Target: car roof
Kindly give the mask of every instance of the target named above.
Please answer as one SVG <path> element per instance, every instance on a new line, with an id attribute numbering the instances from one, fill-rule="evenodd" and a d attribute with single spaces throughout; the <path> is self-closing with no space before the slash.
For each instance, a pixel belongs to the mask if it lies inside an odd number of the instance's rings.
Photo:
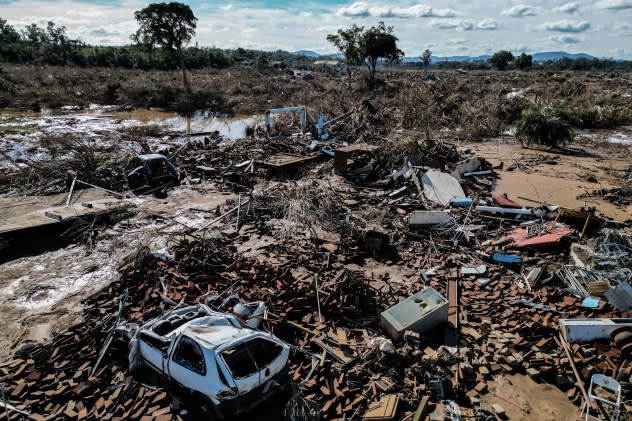
<path id="1" fill-rule="evenodd" d="M 177 329 L 180 333 L 195 339 L 207 347 L 213 349 L 234 343 L 250 337 L 260 336 L 260 332 L 247 328 L 239 327 L 235 326 L 235 321 L 228 317 L 211 315 L 192 320 Z"/>

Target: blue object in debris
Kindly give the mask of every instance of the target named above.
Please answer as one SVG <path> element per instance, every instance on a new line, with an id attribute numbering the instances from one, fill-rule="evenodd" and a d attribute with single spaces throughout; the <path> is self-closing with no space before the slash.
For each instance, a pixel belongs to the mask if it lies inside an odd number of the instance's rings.
<path id="1" fill-rule="evenodd" d="M 457 207 L 469 207 L 473 204 L 473 199 L 468 197 L 454 197 L 451 201 L 452 205 L 456 206 Z"/>
<path id="2" fill-rule="evenodd" d="M 582 306 L 586 308 L 598 308 L 600 303 L 600 299 L 595 297 L 586 297 L 582 302 Z"/>
<path id="3" fill-rule="evenodd" d="M 492 257 L 493 261 L 497 263 L 508 264 L 508 265 L 515 264 L 520 264 L 522 261 L 521 257 L 519 256 L 504 253 L 496 252 Z"/>

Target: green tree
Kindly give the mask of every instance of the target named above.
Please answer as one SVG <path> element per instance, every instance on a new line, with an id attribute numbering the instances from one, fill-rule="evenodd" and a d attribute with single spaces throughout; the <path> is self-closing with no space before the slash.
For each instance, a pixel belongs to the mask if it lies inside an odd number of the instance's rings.
<path id="1" fill-rule="evenodd" d="M 528 55 L 523 52 L 522 54 L 516 57 L 515 58 L 513 62 L 514 67 L 520 70 L 526 70 L 531 69 L 533 64 L 532 61 L 532 55 Z"/>
<path id="2" fill-rule="evenodd" d="M 0 18 L 0 43 L 15 43 L 20 41 L 20 36 L 13 26 L 9 25 L 6 19 Z"/>
<path id="3" fill-rule="evenodd" d="M 534 107 L 530 107 L 524 111 L 521 118 L 516 125 L 515 137 L 520 141 L 523 146 L 528 146 L 531 144 L 536 144 L 554 147 L 566 144 L 572 142 L 574 138 L 572 129 L 570 125 L 557 109 L 553 107 L 545 107 L 541 109 Z"/>
<path id="4" fill-rule="evenodd" d="M 38 47 L 47 42 L 48 42 L 48 37 L 44 29 L 38 27 L 35 23 L 32 24 L 26 26 L 22 33 L 22 39 L 33 47 Z"/>
<path id="5" fill-rule="evenodd" d="M 132 40 L 150 50 L 157 46 L 162 47 L 169 51 L 177 53 L 179 59 L 182 72 L 184 86 L 188 94 L 192 93 L 191 84 L 188 78 L 184 58 L 183 49 L 190 41 L 195 34 L 197 19 L 188 5 L 174 2 L 168 3 L 154 3 L 134 13 L 139 26 L 137 32 L 132 36 Z"/>
<path id="6" fill-rule="evenodd" d="M 403 51 L 398 48 L 397 43 L 398 39 L 393 33 L 393 27 L 389 27 L 385 26 L 384 22 L 380 22 L 377 27 L 373 27 L 363 32 L 360 38 L 361 55 L 369 71 L 369 82 L 371 87 L 375 86 L 376 66 L 380 58 L 386 59 L 390 63 L 399 63 L 404 55 Z"/>
<path id="7" fill-rule="evenodd" d="M 68 58 L 71 54 L 73 44 L 66 34 L 66 26 L 56 26 L 53 21 L 49 21 L 46 28 L 47 50 L 47 61 L 51 64 L 66 64 Z"/>
<path id="8" fill-rule="evenodd" d="M 426 49 L 422 54 L 422 56 L 420 56 L 424 69 L 424 74 L 427 74 L 427 67 L 431 64 L 431 60 L 432 52 L 428 49 Z"/>
<path id="9" fill-rule="evenodd" d="M 259 70 L 263 70 L 269 67 L 269 63 L 268 59 L 264 54 L 260 54 L 255 58 L 254 62 L 254 66 Z"/>
<path id="10" fill-rule="evenodd" d="M 491 64 L 501 71 L 506 69 L 509 63 L 513 60 L 514 56 L 511 52 L 504 50 L 500 50 L 492 55 L 490 59 Z"/>
<path id="11" fill-rule="evenodd" d="M 330 34 L 326 36 L 327 41 L 334 45 L 344 55 L 348 76 L 349 83 L 351 80 L 351 66 L 361 65 L 363 58 L 360 43 L 361 37 L 364 30 L 364 27 L 359 27 L 354 24 L 352 27 L 346 30 L 339 29 L 336 34 Z"/>
<path id="12" fill-rule="evenodd" d="M 27 63 L 35 60 L 39 51 L 40 47 L 48 42 L 48 38 L 46 32 L 34 23 L 27 26 L 21 31 L 21 35 L 22 39 L 26 44 L 26 53 Z"/>

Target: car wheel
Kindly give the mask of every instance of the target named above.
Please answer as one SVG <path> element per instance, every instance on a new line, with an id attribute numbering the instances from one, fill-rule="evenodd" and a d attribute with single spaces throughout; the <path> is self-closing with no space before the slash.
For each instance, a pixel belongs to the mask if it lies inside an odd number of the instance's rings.
<path id="1" fill-rule="evenodd" d="M 221 419 L 215 406 L 207 397 L 198 393 L 194 393 L 192 397 L 191 402 L 191 413 L 193 421 L 217 421 Z"/>

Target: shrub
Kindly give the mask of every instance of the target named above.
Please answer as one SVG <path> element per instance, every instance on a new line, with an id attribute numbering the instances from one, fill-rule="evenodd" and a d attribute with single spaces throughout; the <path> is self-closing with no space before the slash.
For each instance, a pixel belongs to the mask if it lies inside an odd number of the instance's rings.
<path id="1" fill-rule="evenodd" d="M 557 109 L 550 107 L 539 109 L 535 107 L 531 107 L 523 112 L 521 119 L 517 122 L 515 136 L 520 141 L 523 146 L 528 146 L 533 143 L 553 147 L 560 146 L 573 141 L 573 132 L 569 123 L 562 117 Z"/>

